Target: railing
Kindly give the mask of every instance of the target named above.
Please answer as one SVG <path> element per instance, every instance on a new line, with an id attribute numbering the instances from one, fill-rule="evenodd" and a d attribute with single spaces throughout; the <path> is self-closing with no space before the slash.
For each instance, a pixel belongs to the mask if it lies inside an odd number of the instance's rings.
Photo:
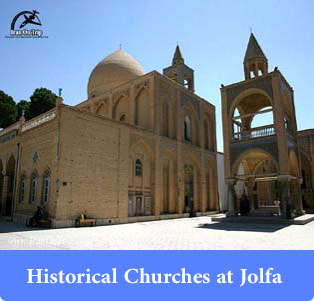
<path id="1" fill-rule="evenodd" d="M 40 125 L 56 118 L 56 112 L 54 109 L 53 111 L 49 111 L 46 113 L 39 116 L 38 117 L 27 122 L 23 125 L 21 131 L 24 132 Z"/>
<path id="2" fill-rule="evenodd" d="M 251 129 L 246 130 L 242 130 L 244 131 L 238 133 L 234 133 L 233 140 L 234 142 L 241 141 L 249 140 L 259 138 L 271 136 L 275 135 L 275 130 L 274 125 L 266 125 L 268 126 L 259 127 Z"/>
<path id="3" fill-rule="evenodd" d="M 38 116 L 32 119 L 25 123 L 22 123 L 19 121 L 2 130 L 0 130 L 0 137 L 1 137 L 13 131 L 19 131 L 24 132 L 52 120 L 56 118 L 57 114 L 55 108 Z M 8 137 L 7 137 L 0 139 L 0 143 L 4 143 L 10 140 L 15 137 L 15 134 Z"/>

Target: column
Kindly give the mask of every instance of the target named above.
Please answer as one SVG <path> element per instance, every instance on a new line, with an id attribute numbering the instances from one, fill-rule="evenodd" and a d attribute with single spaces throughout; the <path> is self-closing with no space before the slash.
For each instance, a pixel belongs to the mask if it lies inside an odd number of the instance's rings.
<path id="1" fill-rule="evenodd" d="M 282 211 L 281 213 L 283 218 L 287 218 L 287 208 L 286 204 L 287 202 L 291 203 L 290 194 L 289 181 L 290 183 L 290 177 L 286 175 L 280 175 L 279 177 L 278 175 L 278 180 L 280 192 L 279 194 L 281 203 Z"/>
<path id="2" fill-rule="evenodd" d="M 296 192 L 295 209 L 295 214 L 298 215 L 304 215 L 305 213 L 304 209 L 303 211 L 302 194 L 301 186 L 302 182 L 302 178 L 296 180 Z"/>
<path id="3" fill-rule="evenodd" d="M 255 210 L 254 201 L 253 191 L 255 183 L 254 178 L 250 178 L 245 182 L 245 186 L 247 187 L 248 198 L 250 203 L 250 212 L 254 211 Z"/>
<path id="4" fill-rule="evenodd" d="M 227 178 L 226 183 L 228 187 L 228 211 L 227 216 L 236 216 L 236 212 L 235 199 L 236 199 L 235 194 L 235 190 L 234 186 L 236 183 L 237 182 L 233 179 L 228 179 Z"/>
<path id="5" fill-rule="evenodd" d="M 209 200 L 209 186 L 207 189 L 206 180 L 206 172 L 204 175 L 204 171 L 202 171 L 201 176 L 200 187 L 201 185 L 201 194 L 200 192 L 201 200 L 200 206 L 199 208 L 201 212 L 205 212 L 207 208 L 209 208 L 209 204 L 207 204 Z M 209 211 L 209 209 L 207 210 Z"/>
<path id="6" fill-rule="evenodd" d="M 201 158 L 201 163 L 200 182 L 200 200 L 199 211 L 204 212 L 206 211 L 207 207 L 209 207 L 208 203 L 207 205 L 209 198 L 209 187 L 207 188 L 206 178 L 207 172 L 208 167 L 206 167 L 206 163 L 204 151 L 202 151 Z"/>

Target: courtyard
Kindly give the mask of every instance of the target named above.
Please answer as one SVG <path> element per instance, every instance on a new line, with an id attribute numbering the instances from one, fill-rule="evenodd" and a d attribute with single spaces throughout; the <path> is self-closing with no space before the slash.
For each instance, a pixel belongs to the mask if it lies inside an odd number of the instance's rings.
<path id="1" fill-rule="evenodd" d="M 92 227 L 57 229 L 42 229 L 30 228 L 0 219 L 0 250 L 120 250 L 246 250 L 291 250 L 314 249 L 314 222 L 304 225 L 292 225 L 233 223 L 218 223 L 212 222 L 210 217 L 200 217 L 127 224 Z"/>

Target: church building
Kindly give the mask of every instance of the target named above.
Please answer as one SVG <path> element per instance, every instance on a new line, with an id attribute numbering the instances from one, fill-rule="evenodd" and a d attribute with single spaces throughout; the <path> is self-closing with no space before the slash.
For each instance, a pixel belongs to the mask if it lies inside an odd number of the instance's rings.
<path id="1" fill-rule="evenodd" d="M 52 222 L 52 227 L 71 227 L 75 225 L 75 220 L 83 213 L 96 220 L 98 225 L 203 215 L 210 211 L 219 209 L 218 200 L 216 132 L 215 107 L 207 101 L 195 94 L 194 71 L 186 65 L 178 45 L 171 66 L 164 69 L 162 74 L 156 71 L 145 74 L 139 63 L 124 51 L 119 50 L 104 58 L 93 70 L 88 81 L 88 99 L 75 106 L 64 105 L 62 97 L 58 97 L 55 108 L 27 122 L 22 115 L 18 122 L 0 131 L 0 215 L 11 216 L 15 222 L 26 223 L 36 210 L 37 206 L 45 207 Z"/>

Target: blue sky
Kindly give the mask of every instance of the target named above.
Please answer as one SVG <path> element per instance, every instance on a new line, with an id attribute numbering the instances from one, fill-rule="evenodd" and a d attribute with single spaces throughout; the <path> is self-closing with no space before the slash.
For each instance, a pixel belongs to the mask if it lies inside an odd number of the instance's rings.
<path id="1" fill-rule="evenodd" d="M 195 81 L 196 93 L 216 105 L 217 133 L 218 150 L 222 151 L 222 144 L 220 98 L 220 83 L 228 84 L 243 80 L 243 59 L 251 28 L 268 58 L 270 71 L 277 65 L 295 91 L 295 103 L 299 129 L 314 128 L 314 82 L 313 78 L 314 64 L 313 60 L 314 46 L 314 1 L 293 1 L 289 0 L 271 1 L 244 0 L 238 1 L 163 0 L 159 1 L 129 0 L 75 0 L 63 1 L 41 0 L 2 0 L 0 14 L 0 56 L 0 90 L 3 90 L 17 101 L 29 98 L 36 87 L 46 87 L 57 93 L 59 87 L 63 88 L 63 96 L 66 104 L 74 105 L 86 99 L 88 78 L 94 66 L 107 55 L 118 49 L 121 42 L 123 49 L 138 60 L 146 72 L 154 70 L 161 72 L 163 68 L 170 65 L 175 46 L 178 41 L 186 63 L 195 70 Z M 11 20 L 21 10 L 39 10 L 44 32 L 49 39 L 8 39 L 4 38 L 9 32 Z"/>

